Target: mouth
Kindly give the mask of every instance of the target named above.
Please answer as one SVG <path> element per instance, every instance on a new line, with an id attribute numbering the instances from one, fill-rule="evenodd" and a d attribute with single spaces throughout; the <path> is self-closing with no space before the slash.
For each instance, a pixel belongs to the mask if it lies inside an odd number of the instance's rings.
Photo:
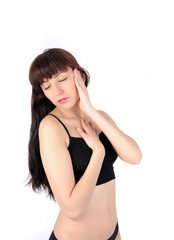
<path id="1" fill-rule="evenodd" d="M 65 101 L 69 98 L 67 97 L 68 98 L 63 98 L 59 100 L 58 99 L 58 103 L 62 103 L 67 102 Z"/>

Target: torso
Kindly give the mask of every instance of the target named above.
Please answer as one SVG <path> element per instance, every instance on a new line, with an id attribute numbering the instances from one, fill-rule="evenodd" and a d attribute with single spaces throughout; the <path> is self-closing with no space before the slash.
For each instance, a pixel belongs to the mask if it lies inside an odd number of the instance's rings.
<path id="1" fill-rule="evenodd" d="M 58 240 L 90 240 L 107 240 L 112 234 L 114 232 L 115 226 L 118 220 L 117 219 L 115 195 L 115 179 L 106 183 L 96 186 L 90 201 L 83 216 L 80 220 L 74 221 L 66 217 L 60 209 L 58 217 L 54 227 L 54 232 Z M 65 125 L 69 132 L 72 137 L 80 137 L 77 132 L 76 128 L 81 126 L 80 119 L 67 119 L 57 116 Z M 65 137 L 67 148 L 69 144 L 69 136 L 65 133 Z M 102 130 L 95 126 L 98 130 L 99 134 Z M 54 110 L 51 113 L 55 115 Z M 86 115 L 86 119 L 90 120 L 89 119 Z M 92 122 L 93 126 L 95 124 Z"/>

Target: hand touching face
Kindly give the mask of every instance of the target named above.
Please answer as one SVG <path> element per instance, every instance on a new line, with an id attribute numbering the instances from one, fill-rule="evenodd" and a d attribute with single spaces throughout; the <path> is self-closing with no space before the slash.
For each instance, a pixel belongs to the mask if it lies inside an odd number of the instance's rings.
<path id="1" fill-rule="evenodd" d="M 75 84 L 77 88 L 79 94 L 80 100 L 79 105 L 81 110 L 87 113 L 87 112 L 91 110 L 92 106 L 92 105 L 89 98 L 87 87 L 85 85 L 84 80 L 81 75 L 79 71 L 76 68 L 73 70 L 74 74 L 74 78 Z"/>

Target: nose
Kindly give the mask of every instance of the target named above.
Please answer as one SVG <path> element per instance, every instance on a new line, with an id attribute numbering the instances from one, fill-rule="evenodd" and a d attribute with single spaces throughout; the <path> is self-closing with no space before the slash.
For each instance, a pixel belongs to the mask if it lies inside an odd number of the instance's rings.
<path id="1" fill-rule="evenodd" d="M 53 84 L 52 86 L 53 90 L 53 94 L 56 95 L 60 95 L 63 91 L 63 89 L 59 86 L 57 85 L 59 84 Z"/>

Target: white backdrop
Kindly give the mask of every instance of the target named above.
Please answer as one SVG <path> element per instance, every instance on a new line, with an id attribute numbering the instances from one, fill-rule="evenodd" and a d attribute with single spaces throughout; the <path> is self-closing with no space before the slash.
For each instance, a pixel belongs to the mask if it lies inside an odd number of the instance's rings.
<path id="1" fill-rule="evenodd" d="M 134 0 L 112 1 L 114 0 L 102 1 L 59 0 L 11 1 L 0 2 L 1 46 L 0 55 L 1 77 L 0 91 L 1 113 L 1 167 L 0 182 L 1 186 L 0 209 L 0 239 L 37 240 L 47 240 L 53 228 L 59 209 L 58 205 L 42 194 L 35 194 L 31 188 L 25 187 L 25 180 L 28 174 L 27 153 L 30 123 L 30 106 L 31 88 L 28 78 L 28 71 L 32 60 L 46 48 L 57 47 L 63 48 L 71 52 L 76 58 L 81 66 L 87 69 L 91 76 L 91 82 L 88 88 L 91 101 L 96 109 L 101 109 L 107 112 L 115 121 L 119 128 L 138 143 L 143 154 L 142 162 L 138 165 L 129 165 L 118 158 L 114 165 L 116 176 L 116 201 L 121 235 L 123 240 L 174 239 L 173 224 L 174 209 L 173 205 L 174 201 L 173 151 L 174 121 L 173 109 L 174 51 L 174 37 L 173 32 L 174 26 L 174 10 L 173 1 L 165 0 L 148 0 L 144 1 Z"/>

